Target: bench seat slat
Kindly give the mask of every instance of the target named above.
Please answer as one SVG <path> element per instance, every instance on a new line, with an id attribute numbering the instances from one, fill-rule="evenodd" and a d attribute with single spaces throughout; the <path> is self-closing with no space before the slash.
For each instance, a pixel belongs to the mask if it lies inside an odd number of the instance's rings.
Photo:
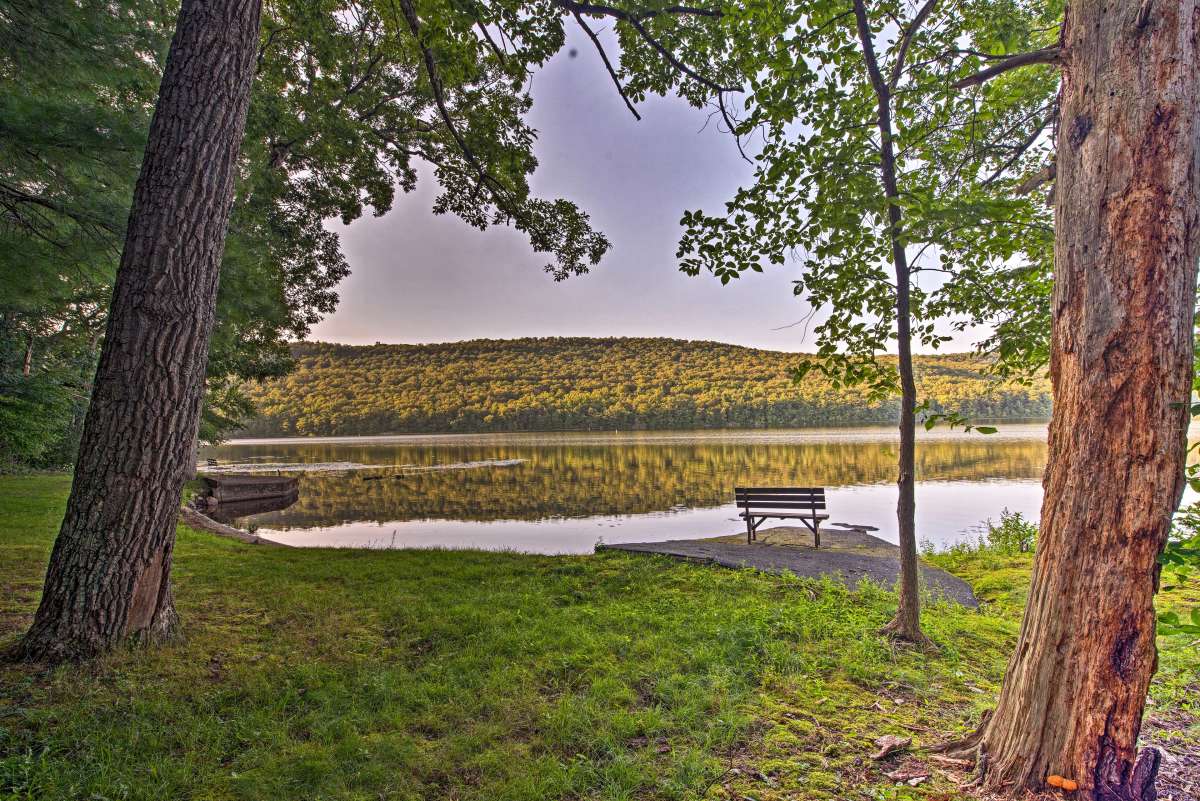
<path id="1" fill-rule="evenodd" d="M 826 499 L 822 496 L 810 496 L 806 497 L 794 496 L 739 496 L 734 499 L 740 503 L 761 503 L 765 504 L 776 503 L 824 503 Z"/>
<path id="2" fill-rule="evenodd" d="M 800 518 L 822 520 L 830 518 L 828 514 L 806 514 L 786 512 L 784 513 L 773 513 L 767 516 L 773 518 Z M 742 512 L 738 516 L 744 518 L 749 515 L 755 517 L 764 516 L 752 512 Z"/>
<path id="3" fill-rule="evenodd" d="M 826 505 L 822 503 L 815 504 L 807 503 L 803 504 L 787 503 L 770 504 L 754 503 L 740 503 L 735 506 L 741 510 L 761 510 L 765 511 L 772 510 L 812 510 L 821 511 L 825 510 Z"/>
<path id="4" fill-rule="evenodd" d="M 751 495 L 737 494 L 734 499 L 741 501 L 758 502 L 825 502 L 825 496 L 821 495 Z"/>
<path id="5" fill-rule="evenodd" d="M 775 504 L 800 504 L 804 505 L 816 503 L 821 504 L 825 503 L 825 498 L 811 498 L 777 497 L 765 498 L 751 497 L 747 498 L 744 497 L 735 499 L 737 503 L 742 504 L 770 505 Z"/>

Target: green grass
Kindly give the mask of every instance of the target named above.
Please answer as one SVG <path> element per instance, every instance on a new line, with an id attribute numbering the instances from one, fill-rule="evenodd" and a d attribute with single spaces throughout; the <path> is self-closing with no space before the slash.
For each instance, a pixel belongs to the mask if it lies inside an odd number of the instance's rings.
<path id="1" fill-rule="evenodd" d="M 921 787 L 896 786 L 868 756 L 876 736 L 898 732 L 928 743 L 969 727 L 994 697 L 1015 632 L 1028 558 L 987 565 L 985 556 L 957 555 L 957 566 L 992 601 L 981 614 L 943 603 L 926 609 L 925 627 L 941 648 L 936 655 L 895 648 L 875 633 L 894 609 L 894 595 L 874 587 L 852 594 L 839 586 L 607 552 L 585 557 L 546 557 L 475 552 L 291 550 L 242 545 L 180 527 L 174 577 L 186 638 L 167 648 L 123 651 L 98 662 L 48 671 L 24 665 L 0 666 L 0 799 L 654 799 L 729 798 L 781 799 L 954 797 L 952 778 L 938 775 Z M 0 647 L 13 643 L 30 619 L 69 485 L 65 476 L 0 477 Z M 1200 664 L 1193 648 L 1170 645 L 1156 693 L 1181 704 Z"/>

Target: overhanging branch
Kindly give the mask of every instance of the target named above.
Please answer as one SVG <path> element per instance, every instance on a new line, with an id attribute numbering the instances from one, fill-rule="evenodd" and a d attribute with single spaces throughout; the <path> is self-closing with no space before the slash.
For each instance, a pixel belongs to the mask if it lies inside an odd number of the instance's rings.
<path id="1" fill-rule="evenodd" d="M 957 81 L 953 87 L 957 89 L 964 89 L 982 84 L 999 75 L 1012 70 L 1031 65 L 1040 64 L 1060 64 L 1062 59 L 1061 47 L 1056 45 L 1049 47 L 1009 57 L 985 69 Z"/>
<path id="2" fill-rule="evenodd" d="M 407 25 L 421 51 L 425 68 L 435 102 L 440 116 L 447 129 L 457 144 L 464 157 L 476 172 L 480 183 L 490 189 L 498 206 L 502 205 L 501 196 L 506 194 L 501 183 L 487 172 L 456 127 L 446 105 L 444 87 L 433 53 L 425 43 L 421 30 L 420 22 L 411 0 L 397 0 L 401 8 Z"/>
<path id="3" fill-rule="evenodd" d="M 579 25 L 587 34 L 593 43 L 603 62 L 619 94 L 634 117 L 640 121 L 641 116 L 628 96 L 617 75 L 615 70 L 608 57 L 598 37 L 586 23 L 579 12 L 571 12 Z"/>
<path id="4" fill-rule="evenodd" d="M 736 87 L 724 87 L 698 73 L 688 66 L 665 46 L 650 34 L 642 22 L 656 17 L 668 15 L 681 16 L 702 16 L 712 18 L 719 18 L 723 16 L 721 10 L 678 5 L 638 12 L 629 12 L 606 5 L 568 0 L 553 0 L 555 5 L 575 15 L 586 14 L 594 16 L 607 16 L 629 24 L 637 32 L 639 36 L 666 60 L 676 70 L 711 90 L 718 93 L 739 91 Z"/>

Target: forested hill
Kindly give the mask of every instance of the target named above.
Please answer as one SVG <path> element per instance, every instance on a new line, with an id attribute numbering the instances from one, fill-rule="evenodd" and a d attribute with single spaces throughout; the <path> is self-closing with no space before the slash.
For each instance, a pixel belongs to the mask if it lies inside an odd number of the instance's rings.
<path id="1" fill-rule="evenodd" d="M 447 344 L 354 346 L 303 342 L 292 347 L 299 366 L 291 375 L 247 388 L 261 414 L 244 430 L 247 435 L 299 434 L 326 435 L 432 432 L 796 427 L 894 421 L 898 402 L 867 404 L 863 389 L 837 389 L 815 372 L 798 385 L 789 376 L 804 355 L 740 347 L 721 343 L 652 338 L 530 338 L 510 340 L 477 340 Z M 978 418 L 1047 416 L 1050 408 L 1048 381 L 1040 381 L 1029 387 L 1000 383 L 985 375 L 982 361 L 968 354 L 918 358 L 919 393 L 942 408 Z"/>

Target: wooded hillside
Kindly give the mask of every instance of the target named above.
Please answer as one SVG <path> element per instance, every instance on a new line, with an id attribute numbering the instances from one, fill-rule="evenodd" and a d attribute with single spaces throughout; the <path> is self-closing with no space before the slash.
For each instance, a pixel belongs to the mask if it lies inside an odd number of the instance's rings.
<path id="1" fill-rule="evenodd" d="M 346 435 L 421 432 L 801 427 L 853 423 L 890 422 L 896 419 L 896 402 L 868 403 L 866 389 L 836 387 L 815 372 L 796 385 L 790 374 L 805 356 L 718 343 L 657 338 L 527 338 L 512 340 L 477 340 L 447 344 L 354 346 L 324 343 L 300 343 L 292 346 L 298 368 L 288 376 L 248 388 L 261 413 L 245 430 L 246 435 Z M 976 418 L 1043 417 L 1050 409 L 1048 382 L 1040 380 L 1025 387 L 986 376 L 984 362 L 970 354 L 918 357 L 919 392 L 940 408 Z"/>

